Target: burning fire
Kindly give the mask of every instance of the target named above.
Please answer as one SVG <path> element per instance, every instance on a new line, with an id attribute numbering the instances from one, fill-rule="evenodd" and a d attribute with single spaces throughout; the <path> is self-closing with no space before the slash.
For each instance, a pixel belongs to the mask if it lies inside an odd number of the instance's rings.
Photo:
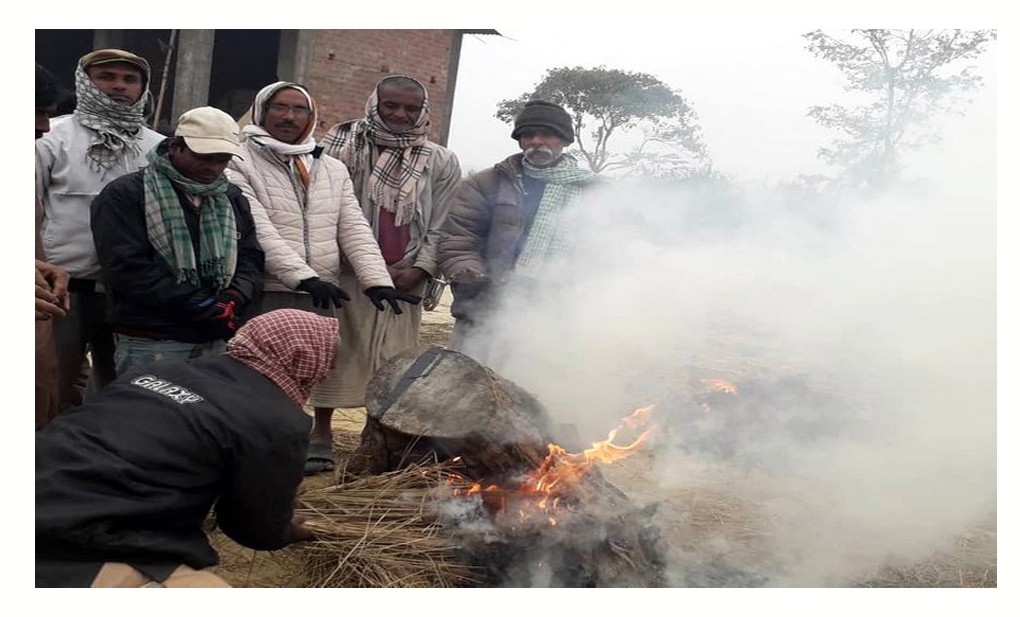
<path id="1" fill-rule="evenodd" d="M 713 391 L 731 395 L 737 395 L 738 390 L 735 384 L 727 380 L 716 378 L 705 378 L 699 380 L 701 384 L 705 385 Z M 706 402 L 701 402 L 700 405 L 703 412 L 708 413 L 712 412 L 713 408 Z"/>
<path id="2" fill-rule="evenodd" d="M 491 509 L 502 513 L 507 510 L 508 501 L 514 501 L 519 507 L 518 512 L 522 520 L 529 519 L 541 514 L 551 526 L 557 523 L 555 516 L 560 507 L 563 496 L 570 488 L 578 483 L 596 464 L 616 462 L 632 455 L 646 443 L 652 433 L 652 429 L 645 429 L 629 445 L 618 445 L 615 441 L 621 430 L 636 431 L 647 425 L 655 405 L 650 405 L 636 410 L 611 431 L 605 440 L 596 442 L 582 452 L 572 453 L 556 443 L 548 444 L 548 454 L 538 468 L 529 474 L 517 485 L 512 488 L 491 484 L 486 486 L 476 483 L 469 488 L 455 491 L 458 495 L 480 495 L 483 503 Z"/>
<path id="3" fill-rule="evenodd" d="M 737 386 L 731 382 L 723 379 L 711 378 L 707 378 L 699 380 L 705 385 L 716 391 L 731 394 L 737 394 Z"/>

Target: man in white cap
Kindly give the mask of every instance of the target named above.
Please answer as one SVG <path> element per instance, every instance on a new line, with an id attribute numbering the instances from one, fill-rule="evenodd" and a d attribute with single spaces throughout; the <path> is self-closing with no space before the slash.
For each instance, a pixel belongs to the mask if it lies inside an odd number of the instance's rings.
<path id="1" fill-rule="evenodd" d="M 240 324 L 245 307 L 262 296 L 264 255 L 258 242 L 248 201 L 223 173 L 227 165 L 239 151 L 239 128 L 227 113 L 211 107 L 200 107 L 181 114 L 174 136 L 166 139 L 147 155 L 148 167 L 112 181 L 92 203 L 92 230 L 103 273 L 111 297 L 110 318 L 115 334 L 115 363 L 118 376 L 168 358 L 192 358 L 225 351 L 225 343 Z"/>
<path id="2" fill-rule="evenodd" d="M 145 166 L 145 154 L 164 137 L 145 126 L 145 111 L 149 96 L 150 66 L 144 58 L 120 49 L 102 49 L 91 52 L 80 59 L 75 72 L 76 109 L 73 114 L 53 119 L 50 131 L 36 141 L 37 192 L 43 203 L 42 239 L 48 262 L 69 272 L 70 312 L 53 325 L 58 358 L 59 409 L 63 410 L 81 403 L 82 394 L 74 387 L 87 352 L 91 359 L 90 394 L 101 388 L 114 378 L 112 332 L 105 318 L 105 297 L 99 264 L 90 229 L 90 203 L 109 181 Z"/>

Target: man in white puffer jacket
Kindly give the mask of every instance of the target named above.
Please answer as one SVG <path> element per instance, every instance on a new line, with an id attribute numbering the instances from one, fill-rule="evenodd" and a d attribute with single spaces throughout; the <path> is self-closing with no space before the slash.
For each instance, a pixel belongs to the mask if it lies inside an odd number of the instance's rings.
<path id="1" fill-rule="evenodd" d="M 420 297 L 396 291 L 378 244 L 356 198 L 348 170 L 340 161 L 324 155 L 312 136 L 317 122 L 316 104 L 306 89 L 299 84 L 281 81 L 266 86 L 256 95 L 252 110 L 253 123 L 242 128 L 242 159 L 233 160 L 226 172 L 230 181 L 240 187 L 250 204 L 259 240 L 265 253 L 265 292 L 261 304 L 252 308 L 252 315 L 283 308 L 297 308 L 333 317 L 343 302 L 351 298 L 337 285 L 341 270 L 352 268 L 367 295 L 380 312 L 387 302 L 395 313 L 402 313 L 398 301 L 418 304 Z M 306 474 L 333 469 L 330 419 L 338 404 L 335 368 L 330 375 L 313 389 L 307 403 L 315 408 L 315 424 L 309 448 Z"/>

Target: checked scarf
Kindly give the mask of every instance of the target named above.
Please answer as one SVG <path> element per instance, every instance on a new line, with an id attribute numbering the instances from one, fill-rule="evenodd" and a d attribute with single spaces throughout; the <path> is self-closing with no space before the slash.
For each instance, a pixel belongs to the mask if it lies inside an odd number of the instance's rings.
<path id="1" fill-rule="evenodd" d="M 313 386 L 326 376 L 335 357 L 337 348 L 338 321 L 334 318 L 321 316 L 308 311 L 293 309 L 278 309 L 261 314 L 247 321 L 227 343 L 227 355 L 239 361 L 268 378 L 278 386 L 298 405 L 303 405 L 308 397 Z"/>
<path id="2" fill-rule="evenodd" d="M 89 168 L 97 172 L 111 169 L 124 151 L 137 157 L 141 152 L 139 141 L 135 138 L 145 121 L 144 112 L 149 93 L 147 89 L 134 105 L 124 105 L 117 103 L 95 85 L 82 67 L 78 66 L 75 72 L 76 109 L 73 113 L 83 125 L 94 132 L 86 154 Z"/>
<path id="3" fill-rule="evenodd" d="M 579 199 L 581 192 L 581 183 L 594 177 L 592 173 L 577 166 L 577 161 L 570 154 L 564 154 L 557 165 L 544 168 L 535 167 L 526 161 L 522 161 L 525 175 L 546 182 L 545 188 L 525 245 L 514 267 L 519 270 L 527 270 L 539 267 L 549 258 L 563 252 L 567 247 L 567 236 L 561 232 L 561 217 L 564 210 Z"/>
<path id="4" fill-rule="evenodd" d="M 334 127 L 323 140 L 326 153 L 339 159 L 348 167 L 352 176 L 364 172 L 370 163 L 373 152 L 377 151 L 378 155 L 370 171 L 367 190 L 369 200 L 395 215 L 395 226 L 407 225 L 417 212 L 417 203 L 425 184 L 421 179 L 432 151 L 427 145 L 430 119 L 427 89 L 415 79 L 425 93 L 421 112 L 415 125 L 411 130 L 401 133 L 392 133 L 378 113 L 378 83 L 367 100 L 364 118 Z"/>
<path id="5" fill-rule="evenodd" d="M 145 215 L 149 240 L 174 275 L 177 282 L 201 286 L 205 282 L 210 282 L 219 290 L 227 288 L 233 276 L 237 259 L 236 223 L 233 208 L 226 194 L 230 182 L 222 174 L 212 184 L 200 184 L 180 175 L 167 156 L 167 140 L 147 154 L 149 165 L 144 172 Z M 173 185 L 180 187 L 186 194 L 201 196 L 199 248 L 203 260 L 196 264 L 195 251 L 184 215 L 184 211 Z"/>

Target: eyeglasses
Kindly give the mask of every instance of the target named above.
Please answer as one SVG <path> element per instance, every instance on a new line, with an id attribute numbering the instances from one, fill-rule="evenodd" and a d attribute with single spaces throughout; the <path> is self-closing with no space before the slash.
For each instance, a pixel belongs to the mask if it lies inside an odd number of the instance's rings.
<path id="1" fill-rule="evenodd" d="M 312 110 L 306 107 L 297 106 L 293 106 L 277 103 L 271 103 L 267 105 L 267 110 L 280 115 L 283 115 L 290 111 L 297 117 L 302 118 L 302 117 L 306 118 L 310 116 Z"/>

